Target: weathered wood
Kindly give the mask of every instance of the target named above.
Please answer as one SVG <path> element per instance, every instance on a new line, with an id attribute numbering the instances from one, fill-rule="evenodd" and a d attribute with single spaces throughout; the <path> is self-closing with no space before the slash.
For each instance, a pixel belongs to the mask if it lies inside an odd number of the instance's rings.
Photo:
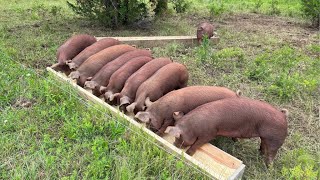
<path id="1" fill-rule="evenodd" d="M 164 45 L 168 43 L 177 42 L 186 44 L 191 46 L 196 45 L 198 44 L 196 36 L 148 36 L 146 37 L 96 37 L 97 40 L 100 40 L 104 38 L 113 38 L 125 43 L 132 45 L 140 46 L 145 47 L 152 47 Z M 215 36 L 214 36 L 210 38 L 210 39 L 213 44 L 217 44 L 219 42 L 219 38 Z"/>
<path id="2" fill-rule="evenodd" d="M 90 92 L 77 85 L 74 81 L 70 79 L 65 75 L 61 73 L 54 71 L 52 68 L 48 67 L 47 70 L 49 72 L 60 81 L 65 82 L 71 85 L 78 91 L 80 95 L 89 100 L 100 105 L 109 109 L 113 113 L 118 115 L 123 118 L 129 122 L 134 126 L 140 129 L 154 139 L 167 150 L 179 156 L 186 161 L 189 162 L 198 167 L 204 172 L 214 179 L 241 179 L 245 166 L 240 160 L 230 155 L 216 147 L 210 144 L 206 144 L 199 148 L 193 156 L 186 154 L 184 149 L 179 149 L 173 145 L 174 138 L 167 135 L 162 138 L 153 132 L 146 128 L 144 124 L 139 123 L 132 118 L 126 115 L 121 112 L 116 108 L 108 104 L 101 99 L 95 96 Z"/>

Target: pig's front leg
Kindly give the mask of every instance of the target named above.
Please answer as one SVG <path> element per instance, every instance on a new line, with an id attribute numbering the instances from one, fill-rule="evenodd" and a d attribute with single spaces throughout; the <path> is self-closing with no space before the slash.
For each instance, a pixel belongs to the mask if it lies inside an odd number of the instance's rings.
<path id="1" fill-rule="evenodd" d="M 163 135 L 165 131 L 168 126 L 174 125 L 174 120 L 172 119 L 166 120 L 165 118 L 164 122 L 160 128 L 156 133 L 157 135 L 162 136 L 163 136 Z"/>
<path id="2" fill-rule="evenodd" d="M 201 147 L 203 145 L 207 143 L 212 139 L 214 138 L 202 137 L 198 137 L 194 144 L 190 145 L 192 146 L 185 152 L 191 156 L 195 153 L 197 149 Z"/>

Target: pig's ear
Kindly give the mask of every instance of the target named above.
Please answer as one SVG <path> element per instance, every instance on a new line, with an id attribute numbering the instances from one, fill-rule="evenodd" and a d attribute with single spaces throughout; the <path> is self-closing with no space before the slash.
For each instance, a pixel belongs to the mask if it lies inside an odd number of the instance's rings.
<path id="1" fill-rule="evenodd" d="M 89 77 L 85 79 L 88 81 L 91 81 L 93 77 Z"/>
<path id="2" fill-rule="evenodd" d="M 236 92 L 236 94 L 238 97 L 242 96 L 242 94 L 241 90 L 238 89 Z"/>
<path id="3" fill-rule="evenodd" d="M 147 97 L 145 101 L 146 107 L 149 108 L 153 103 L 153 101 L 152 103 L 149 97 Z"/>
<path id="4" fill-rule="evenodd" d="M 174 120 L 177 121 L 181 119 L 184 115 L 184 113 L 180 111 L 176 111 L 178 112 L 174 112 L 173 115 Z"/>
<path id="5" fill-rule="evenodd" d="M 138 104 L 135 102 L 131 104 L 126 107 L 127 112 L 131 112 L 130 113 L 132 112 L 133 113 L 136 105 Z"/>
<path id="6" fill-rule="evenodd" d="M 107 101 L 110 101 L 110 97 L 114 94 L 113 93 L 112 91 L 108 91 L 104 93 L 104 97 L 107 103 Z"/>
<path id="7" fill-rule="evenodd" d="M 100 92 L 100 93 L 104 94 L 106 92 L 107 88 L 108 87 L 102 86 L 101 86 L 99 90 Z"/>
<path id="8" fill-rule="evenodd" d="M 147 123 L 151 122 L 150 121 L 150 116 L 149 112 L 138 112 L 135 116 L 135 118 L 142 122 Z"/>
<path id="9" fill-rule="evenodd" d="M 176 138 L 180 138 L 181 134 L 181 129 L 177 127 L 173 126 L 168 126 L 166 130 L 165 129 L 165 133 L 169 133 L 168 134 L 175 137 Z"/>

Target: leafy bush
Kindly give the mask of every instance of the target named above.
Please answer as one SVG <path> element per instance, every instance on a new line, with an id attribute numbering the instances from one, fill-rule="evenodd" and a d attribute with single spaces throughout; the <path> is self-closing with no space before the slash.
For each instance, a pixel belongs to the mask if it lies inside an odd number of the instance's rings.
<path id="1" fill-rule="evenodd" d="M 155 7 L 155 10 L 154 11 L 156 15 L 162 14 L 167 10 L 168 6 L 168 0 L 150 0 Z"/>
<path id="2" fill-rule="evenodd" d="M 212 58 L 212 62 L 211 62 L 215 68 L 221 70 L 225 73 L 230 73 L 236 70 L 237 69 L 242 68 L 245 57 L 245 55 L 244 51 L 240 48 L 236 47 L 238 48 L 230 47 L 232 48 L 226 48 L 219 51 L 213 54 Z"/>
<path id="3" fill-rule="evenodd" d="M 297 150 L 289 151 L 285 156 L 283 162 L 284 165 L 281 170 L 281 173 L 284 179 L 318 179 L 320 178 L 319 165 L 317 161 L 317 157 L 307 152 L 303 149 L 295 149 Z"/>
<path id="4" fill-rule="evenodd" d="M 320 1 L 318 0 L 301 0 L 302 6 L 302 11 L 306 17 L 310 19 L 313 25 L 313 26 L 318 27 L 320 26 Z"/>
<path id="5" fill-rule="evenodd" d="M 196 54 L 197 58 L 196 58 L 198 63 L 207 63 L 211 61 L 207 61 L 210 59 L 211 55 L 210 44 L 209 39 L 207 35 L 204 35 L 202 40 L 202 44 L 198 47 L 196 49 Z"/>
<path id="6" fill-rule="evenodd" d="M 259 11 L 259 10 L 263 4 L 263 1 L 261 0 L 257 0 L 256 2 L 255 0 L 253 12 L 256 13 L 260 12 Z"/>
<path id="7" fill-rule="evenodd" d="M 279 15 L 281 13 L 278 7 L 278 3 L 279 4 L 278 0 L 272 0 L 271 3 L 271 9 L 270 14 L 273 15 Z"/>
<path id="8" fill-rule="evenodd" d="M 225 6 L 224 5 L 223 1 L 215 2 L 217 1 L 212 1 L 209 5 L 209 9 L 211 17 L 212 16 L 219 16 L 223 14 L 226 10 Z"/>
<path id="9" fill-rule="evenodd" d="M 247 76 L 252 80 L 269 84 L 266 88 L 265 91 L 270 94 L 274 94 L 278 96 L 283 99 L 290 99 L 299 92 L 305 92 L 310 93 L 316 90 L 320 84 L 320 79 L 318 76 L 320 72 L 318 66 L 319 68 L 319 59 L 311 59 L 301 54 L 295 50 L 287 46 L 273 52 L 267 52 L 259 56 L 255 59 L 253 64 L 249 68 L 246 72 Z"/>
<path id="10" fill-rule="evenodd" d="M 67 1 L 70 8 L 75 12 L 80 15 L 97 21 L 108 27 L 117 27 L 123 25 L 131 24 L 138 21 L 152 18 L 154 14 L 154 8 L 153 4 L 148 1 L 136 0 L 90 0 L 92 1 L 84 0 L 77 0 L 75 5 Z"/>
<path id="11" fill-rule="evenodd" d="M 173 6 L 173 7 L 177 13 L 182 13 L 186 11 L 190 6 L 190 2 L 186 0 L 172 0 Z"/>

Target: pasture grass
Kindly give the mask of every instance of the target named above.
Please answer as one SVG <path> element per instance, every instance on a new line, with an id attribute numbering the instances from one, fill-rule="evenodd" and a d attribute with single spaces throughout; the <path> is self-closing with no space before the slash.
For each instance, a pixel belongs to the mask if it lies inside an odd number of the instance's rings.
<path id="1" fill-rule="evenodd" d="M 271 0 L 265 1 L 260 5 L 254 0 L 239 1 L 231 0 L 214 2 L 223 4 L 222 12 L 219 16 L 210 14 L 209 1 L 194 1 L 187 13 L 178 15 L 170 11 L 165 17 L 157 19 L 154 25 L 148 30 L 140 30 L 133 28 L 124 28 L 114 31 L 74 15 L 63 0 L 49 1 L 11 1 L 5 0 L 0 2 L 0 152 L 0 179 L 30 179 L 34 178 L 45 179 L 59 178 L 66 179 L 88 178 L 129 179 L 196 179 L 203 178 L 200 173 L 186 165 L 145 139 L 136 129 L 130 132 L 124 121 L 101 108 L 80 99 L 72 89 L 56 81 L 46 74 L 45 68 L 55 62 L 55 51 L 64 40 L 76 33 L 87 33 L 99 36 L 190 35 L 195 34 L 195 27 L 199 21 L 209 20 L 216 22 L 220 41 L 217 45 L 211 45 L 207 42 L 197 47 L 187 47 L 182 44 L 171 43 L 164 46 L 151 48 L 156 57 L 166 56 L 186 65 L 190 74 L 189 85 L 214 85 L 225 86 L 233 90 L 240 89 L 245 96 L 266 101 L 280 108 L 287 108 L 290 113 L 289 120 L 289 135 L 279 152 L 273 165 L 267 170 L 258 151 L 259 139 L 242 140 L 235 142 L 221 136 L 211 143 L 242 160 L 247 167 L 244 175 L 244 179 L 319 179 L 320 159 L 320 121 L 319 116 L 320 88 L 319 67 L 320 59 L 319 32 L 309 28 L 300 20 L 301 14 L 298 1 L 280 1 L 276 6 L 280 13 L 271 13 Z M 188 13 L 197 15 L 192 18 Z M 277 16 L 292 16 L 293 18 Z"/>

